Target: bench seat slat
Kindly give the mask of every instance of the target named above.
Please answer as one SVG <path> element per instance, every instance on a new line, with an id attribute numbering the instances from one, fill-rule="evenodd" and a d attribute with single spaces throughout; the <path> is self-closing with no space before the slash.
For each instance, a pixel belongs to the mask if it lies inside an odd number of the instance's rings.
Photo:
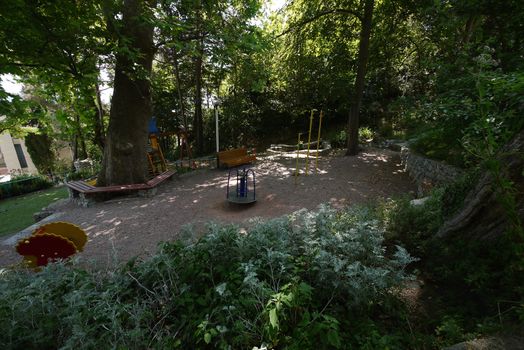
<path id="1" fill-rule="evenodd" d="M 95 193 L 114 192 L 119 192 L 135 190 L 145 190 L 151 188 L 151 187 L 145 184 L 133 184 L 131 185 L 120 185 L 110 186 L 100 187 L 96 187 L 86 192 L 87 193 Z"/>
<path id="2" fill-rule="evenodd" d="M 88 192 L 93 189 L 96 188 L 82 181 L 73 181 L 75 182 L 71 182 L 67 183 L 67 186 L 73 189 L 83 193 Z"/>
<path id="3" fill-rule="evenodd" d="M 124 185 L 119 185 L 96 187 L 88 184 L 83 181 L 74 181 L 65 184 L 73 190 L 81 193 L 90 194 L 96 193 L 115 192 L 133 191 L 140 190 L 146 190 L 151 189 L 157 186 L 166 180 L 172 177 L 176 173 L 173 171 L 167 171 L 144 183 Z"/>
<path id="4" fill-rule="evenodd" d="M 146 182 L 146 184 L 152 188 L 153 187 L 155 187 L 173 176 L 176 173 L 173 171 L 167 171 L 165 172 L 164 172 L 152 179 Z"/>

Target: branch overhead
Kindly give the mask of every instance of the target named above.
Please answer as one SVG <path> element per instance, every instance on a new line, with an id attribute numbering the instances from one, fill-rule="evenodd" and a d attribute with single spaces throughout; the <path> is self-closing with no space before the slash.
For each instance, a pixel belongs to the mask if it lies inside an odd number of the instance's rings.
<path id="1" fill-rule="evenodd" d="M 298 23 L 291 26 L 283 32 L 277 35 L 276 38 L 278 38 L 298 29 L 327 15 L 335 14 L 333 15 L 341 14 L 352 15 L 359 19 L 362 23 L 363 19 L 361 14 L 356 11 L 349 9 L 331 9 L 320 12 L 312 17 L 304 20 Z"/>

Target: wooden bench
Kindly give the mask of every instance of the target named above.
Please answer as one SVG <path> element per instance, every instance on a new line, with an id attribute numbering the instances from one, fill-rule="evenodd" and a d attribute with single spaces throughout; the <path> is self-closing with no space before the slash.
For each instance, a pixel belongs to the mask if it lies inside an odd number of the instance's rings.
<path id="1" fill-rule="evenodd" d="M 217 154 L 217 162 L 218 167 L 224 167 L 228 168 L 233 167 L 244 164 L 248 164 L 252 162 L 256 161 L 256 155 L 252 155 L 248 154 L 246 148 L 240 148 L 219 152 Z"/>
<path id="2" fill-rule="evenodd" d="M 83 181 L 74 181 L 66 183 L 69 191 L 69 197 L 75 201 L 81 206 L 86 207 L 92 205 L 97 194 L 121 192 L 133 192 L 137 191 L 139 196 L 147 197 L 156 194 L 156 187 L 165 181 L 171 178 L 175 173 L 174 171 L 167 171 L 158 175 L 145 183 L 136 184 L 120 185 L 96 187 L 89 184 Z"/>

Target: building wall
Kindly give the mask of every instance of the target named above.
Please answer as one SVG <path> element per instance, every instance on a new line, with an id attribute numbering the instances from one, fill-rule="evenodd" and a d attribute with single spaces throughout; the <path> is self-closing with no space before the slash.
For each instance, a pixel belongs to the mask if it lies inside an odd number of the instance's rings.
<path id="1" fill-rule="evenodd" d="M 8 172 L 13 174 L 22 173 L 26 173 L 37 174 L 38 172 L 26 148 L 24 140 L 12 138 L 8 132 L 3 132 L 5 133 L 0 134 L 0 152 L 2 153 L 4 162 Z M 20 144 L 24 154 L 27 164 L 27 168 L 22 168 L 19 161 L 15 148 L 14 144 Z"/>

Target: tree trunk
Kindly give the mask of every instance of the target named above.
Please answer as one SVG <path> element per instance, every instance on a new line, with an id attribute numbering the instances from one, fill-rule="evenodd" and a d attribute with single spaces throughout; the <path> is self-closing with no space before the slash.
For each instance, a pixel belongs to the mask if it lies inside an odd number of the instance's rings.
<path id="1" fill-rule="evenodd" d="M 76 171 L 74 164 L 75 161 L 79 158 L 78 155 L 78 137 L 75 133 L 72 138 L 71 144 L 72 148 L 72 157 L 73 159 L 71 163 L 70 162 L 71 170 L 72 172 Z"/>
<path id="2" fill-rule="evenodd" d="M 369 46 L 372 23 L 372 17 L 374 5 L 374 0 L 364 0 L 364 15 L 360 35 L 358 58 L 357 74 L 355 82 L 355 89 L 347 127 L 348 131 L 347 150 L 346 155 L 358 155 L 358 139 L 359 115 L 363 94 L 367 64 L 369 56 Z"/>
<path id="3" fill-rule="evenodd" d="M 178 59 L 175 48 L 173 48 L 172 51 L 172 57 L 175 76 L 178 96 L 180 108 L 181 119 L 185 130 L 188 130 L 188 125 L 186 116 L 185 111 L 185 107 L 184 100 L 182 94 L 182 86 L 179 72 Z"/>
<path id="4" fill-rule="evenodd" d="M 141 0 L 125 0 L 123 10 L 123 25 L 120 31 L 121 36 L 119 44 L 121 48 L 116 58 L 114 88 L 102 168 L 97 184 L 100 186 L 125 184 L 142 183 L 147 180 L 148 168 L 146 155 L 148 136 L 148 121 L 152 114 L 150 78 L 154 53 L 153 38 L 153 26 L 143 17 L 150 15 L 151 10 L 147 8 L 147 1 Z M 132 58 L 124 52 L 129 50 L 138 52 Z"/>
<path id="5" fill-rule="evenodd" d="M 195 138 L 196 148 L 196 154 L 201 155 L 203 152 L 203 127 L 202 104 L 202 72 L 203 40 L 199 39 L 198 43 L 197 54 L 194 60 L 195 68 L 195 97 L 194 102 L 195 106 L 195 110 L 193 126 L 193 133 Z"/>
<path id="6" fill-rule="evenodd" d="M 465 206 L 453 217 L 445 223 L 435 236 L 440 239 L 459 235 L 463 238 L 473 241 L 498 239 L 501 235 L 515 230 L 522 229 L 524 214 L 524 129 L 504 146 L 496 160 L 498 171 L 486 171 L 482 176 L 476 186 L 467 196 L 465 200 Z M 501 180 L 512 183 L 510 191 L 501 188 Z M 524 239 L 522 231 L 516 237 L 520 240 Z"/>
<path id="7" fill-rule="evenodd" d="M 104 124 L 104 114 L 103 105 L 101 100 L 101 96 L 99 86 L 97 81 L 95 84 L 96 101 L 94 102 L 96 114 L 94 117 L 94 132 L 95 136 L 94 138 L 94 142 L 100 149 L 103 153 L 105 143 Z"/>
<path id="8" fill-rule="evenodd" d="M 75 112 L 75 124 L 76 130 L 75 137 L 76 149 L 75 156 L 76 156 L 75 160 L 78 159 L 85 159 L 88 157 L 87 155 L 85 139 L 83 133 L 79 114 Z"/>

